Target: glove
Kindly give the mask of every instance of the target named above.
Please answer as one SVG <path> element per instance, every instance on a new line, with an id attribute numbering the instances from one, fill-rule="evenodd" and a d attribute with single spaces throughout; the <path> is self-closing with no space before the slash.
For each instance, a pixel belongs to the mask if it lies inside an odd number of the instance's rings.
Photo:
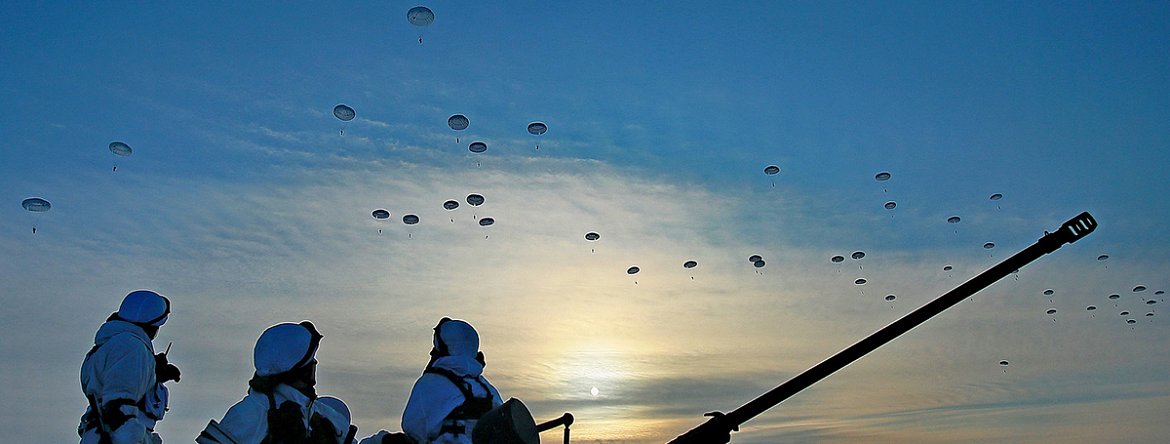
<path id="1" fill-rule="evenodd" d="M 178 382 L 180 381 L 181 375 L 180 369 L 176 365 L 169 363 L 165 353 L 160 353 L 155 355 L 156 363 L 156 378 L 159 383 L 164 383 L 172 380 Z"/>

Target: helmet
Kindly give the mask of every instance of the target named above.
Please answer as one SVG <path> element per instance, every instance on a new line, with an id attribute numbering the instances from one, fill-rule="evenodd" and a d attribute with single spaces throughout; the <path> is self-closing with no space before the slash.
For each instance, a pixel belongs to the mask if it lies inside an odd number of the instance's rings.
<path id="1" fill-rule="evenodd" d="M 299 323 L 282 323 L 274 325 L 265 330 L 257 340 L 254 351 L 254 365 L 257 376 L 269 376 L 283 373 L 303 367 L 313 361 L 322 336 L 311 322 L 306 320 Z"/>
<path id="2" fill-rule="evenodd" d="M 475 357 L 479 349 L 479 337 L 477 332 L 468 322 L 461 320 L 455 320 L 444 317 L 436 326 L 433 341 L 434 348 L 437 357 L 448 356 L 466 356 Z"/>
<path id="3" fill-rule="evenodd" d="M 163 325 L 168 318 L 171 309 L 169 299 L 155 292 L 148 290 L 137 290 L 128 294 L 122 302 L 117 313 L 118 317 L 125 321 L 140 325 L 157 327 Z"/>
<path id="4" fill-rule="evenodd" d="M 334 410 L 343 416 L 347 423 L 352 421 L 351 413 L 348 407 L 341 399 L 331 396 L 321 396 L 317 398 L 316 402 L 320 403 Z"/>

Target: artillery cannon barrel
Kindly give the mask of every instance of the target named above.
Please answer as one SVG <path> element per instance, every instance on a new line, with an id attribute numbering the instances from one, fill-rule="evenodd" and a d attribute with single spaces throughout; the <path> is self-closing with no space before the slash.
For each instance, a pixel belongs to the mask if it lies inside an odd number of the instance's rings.
<path id="1" fill-rule="evenodd" d="M 941 296 L 881 329 L 869 336 L 738 408 L 726 414 L 715 412 L 707 414 L 713 418 L 673 440 L 668 444 L 679 444 L 729 442 L 729 434 L 742 424 L 901 335 L 1038 258 L 1055 251 L 1065 244 L 1074 242 L 1095 230 L 1097 223 L 1087 211 L 1064 223 L 1057 231 L 1046 234 L 1035 243 Z"/>

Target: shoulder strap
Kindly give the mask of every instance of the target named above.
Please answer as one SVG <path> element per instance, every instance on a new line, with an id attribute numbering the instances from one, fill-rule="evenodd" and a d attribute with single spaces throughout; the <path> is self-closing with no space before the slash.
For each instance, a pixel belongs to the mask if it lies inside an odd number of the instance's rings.
<path id="1" fill-rule="evenodd" d="M 452 382 L 460 391 L 464 395 L 465 400 L 475 398 L 471 388 L 470 384 L 466 379 L 447 369 L 436 367 L 430 367 L 423 371 L 427 373 L 442 375 Z"/>

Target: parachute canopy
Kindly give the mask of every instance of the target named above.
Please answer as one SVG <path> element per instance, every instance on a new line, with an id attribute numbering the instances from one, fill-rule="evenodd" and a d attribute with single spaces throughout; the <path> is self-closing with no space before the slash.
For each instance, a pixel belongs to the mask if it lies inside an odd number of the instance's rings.
<path id="1" fill-rule="evenodd" d="M 885 209 L 891 210 L 896 208 L 897 204 L 895 201 L 889 201 L 884 204 Z"/>
<path id="2" fill-rule="evenodd" d="M 486 218 L 481 218 L 479 221 L 479 225 L 482 226 L 490 226 L 494 224 L 494 218 L 488 217 L 484 217 Z"/>
<path id="3" fill-rule="evenodd" d="M 697 266 L 697 262 L 693 260 L 687 260 L 683 265 L 683 267 L 689 269 L 694 268 Z"/>
<path id="4" fill-rule="evenodd" d="M 865 257 L 865 253 L 862 251 L 857 251 L 853 253 L 852 253 L 851 257 L 855 260 L 859 260 Z"/>
<path id="5" fill-rule="evenodd" d="M 1146 287 L 1142 285 L 1137 285 L 1139 286 L 1134 287 L 1132 291 L 1135 293 L 1143 292 L 1147 290 L 1147 288 Z"/>
<path id="6" fill-rule="evenodd" d="M 1130 312 L 1128 311 L 1123 311 L 1118 314 L 1121 316 L 1126 316 L 1130 315 Z"/>
<path id="7" fill-rule="evenodd" d="M 983 245 L 983 248 L 987 249 L 991 249 L 995 247 L 995 243 L 991 242 L 988 242 Z"/>
<path id="8" fill-rule="evenodd" d="M 469 205 L 476 206 L 482 205 L 485 201 L 485 197 L 481 195 L 472 193 L 474 194 L 470 194 L 466 197 L 466 201 Z"/>
<path id="9" fill-rule="evenodd" d="M 1128 323 L 1126 324 L 1136 324 L 1136 320 L 1132 319 L 1128 319 L 1126 322 Z"/>
<path id="10" fill-rule="evenodd" d="M 762 256 L 758 255 L 753 255 L 748 258 L 748 261 L 754 263 L 762 260 Z"/>
<path id="11" fill-rule="evenodd" d="M 344 104 L 339 104 L 334 107 L 333 112 L 335 117 L 342 121 L 349 121 L 355 118 L 356 114 L 355 110 L 351 107 Z"/>
<path id="12" fill-rule="evenodd" d="M 455 114 L 450 116 L 448 120 L 448 125 L 452 130 L 461 131 L 466 129 L 469 125 L 469 119 L 465 116 L 461 114 Z"/>
<path id="13" fill-rule="evenodd" d="M 487 144 L 481 141 L 475 141 L 470 144 L 468 148 L 470 152 L 477 153 L 481 153 L 485 152 L 488 148 Z"/>
<path id="14" fill-rule="evenodd" d="M 640 270 L 640 268 L 636 266 L 632 266 L 627 269 L 627 274 L 634 275 L 632 274 L 637 274 Z"/>
<path id="15" fill-rule="evenodd" d="M 1119 294 L 1110 294 L 1107 299 L 1114 300 L 1121 298 Z"/>
<path id="16" fill-rule="evenodd" d="M 584 235 L 586 240 L 591 241 L 595 241 L 599 239 L 600 237 L 599 233 L 595 232 L 589 232 Z"/>
<path id="17" fill-rule="evenodd" d="M 1045 295 L 1050 296 L 1054 294 L 1054 290 L 1050 289 L 1047 289 L 1043 291 L 1044 296 Z"/>
<path id="18" fill-rule="evenodd" d="M 1003 198 L 1003 195 L 1000 193 L 996 193 L 989 196 L 989 199 L 993 201 L 997 201 Z"/>
<path id="19" fill-rule="evenodd" d="M 372 212 L 372 216 L 376 219 L 383 220 L 387 219 L 391 216 L 390 212 L 384 209 L 377 209 Z"/>
<path id="20" fill-rule="evenodd" d="M 952 216 L 947 219 L 948 224 L 949 223 L 954 224 L 961 222 L 961 218 L 958 216 Z"/>
<path id="21" fill-rule="evenodd" d="M 459 202 L 455 200 L 446 200 L 443 205 L 444 209 L 449 210 L 453 210 L 458 208 L 459 206 Z"/>
<path id="22" fill-rule="evenodd" d="M 846 259 L 842 256 L 838 255 L 831 257 L 831 262 L 836 263 L 840 263 L 844 261 Z"/>
<path id="23" fill-rule="evenodd" d="M 891 173 L 887 172 L 880 172 L 875 175 L 875 180 L 882 182 L 889 180 L 892 176 Z"/>
<path id="24" fill-rule="evenodd" d="M 1005 360 L 1001 360 L 999 363 L 999 365 L 1004 366 L 1008 366 L 1009 364 L 1009 362 Z"/>
<path id="25" fill-rule="evenodd" d="M 28 211 L 33 212 L 45 212 L 50 210 L 51 206 L 50 202 L 42 198 L 36 197 L 31 197 L 23 200 L 22 203 L 22 207 Z"/>
<path id="26" fill-rule="evenodd" d="M 760 259 L 761 260 L 754 261 L 754 263 L 753 264 L 755 268 L 763 268 L 766 264 L 764 260 Z"/>
<path id="27" fill-rule="evenodd" d="M 1097 258 L 1098 261 L 1103 261 L 1109 259 L 1109 256 L 1104 254 L 1100 255 Z"/>
<path id="28" fill-rule="evenodd" d="M 774 175 L 778 174 L 781 170 L 779 169 L 781 168 L 776 165 L 768 165 L 763 170 L 766 175 Z"/>
<path id="29" fill-rule="evenodd" d="M 867 282 L 867 280 L 863 278 L 859 278 L 855 280 L 855 285 L 865 285 Z"/>
<path id="30" fill-rule="evenodd" d="M 1088 311 L 1094 311 L 1098 308 L 1097 307 L 1093 305 L 1090 305 L 1086 307 L 1087 312 Z"/>
<path id="31" fill-rule="evenodd" d="M 527 130 L 530 134 L 538 136 L 544 134 L 548 128 L 546 124 L 542 122 L 536 121 L 537 122 L 532 122 L 527 126 Z"/>
<path id="32" fill-rule="evenodd" d="M 953 266 L 949 265 L 945 265 L 943 268 L 944 271 L 951 271 L 953 268 Z"/>
<path id="33" fill-rule="evenodd" d="M 402 219 L 404 223 L 408 225 L 412 225 L 416 224 L 420 222 L 419 216 L 412 214 L 404 215 Z"/>
<path id="34" fill-rule="evenodd" d="M 1048 309 L 1046 313 L 1050 315 L 1052 315 L 1056 314 L 1057 310 L 1055 309 Z"/>
<path id="35" fill-rule="evenodd" d="M 1151 300 L 1147 300 L 1146 303 L 1148 305 L 1153 305 L 1157 303 L 1157 301 L 1153 299 L 1149 299 Z"/>
<path id="36" fill-rule="evenodd" d="M 127 144 L 123 142 L 119 141 L 114 141 L 109 144 L 109 149 L 113 154 L 121 156 L 130 156 L 132 153 L 132 148 Z"/>
<path id="37" fill-rule="evenodd" d="M 894 301 L 896 298 L 896 296 L 892 294 L 888 295 L 885 298 L 886 301 Z"/>
<path id="38" fill-rule="evenodd" d="M 427 26 L 434 22 L 435 17 L 432 10 L 424 6 L 416 6 L 407 11 L 407 16 L 408 20 L 412 25 L 419 26 Z"/>

